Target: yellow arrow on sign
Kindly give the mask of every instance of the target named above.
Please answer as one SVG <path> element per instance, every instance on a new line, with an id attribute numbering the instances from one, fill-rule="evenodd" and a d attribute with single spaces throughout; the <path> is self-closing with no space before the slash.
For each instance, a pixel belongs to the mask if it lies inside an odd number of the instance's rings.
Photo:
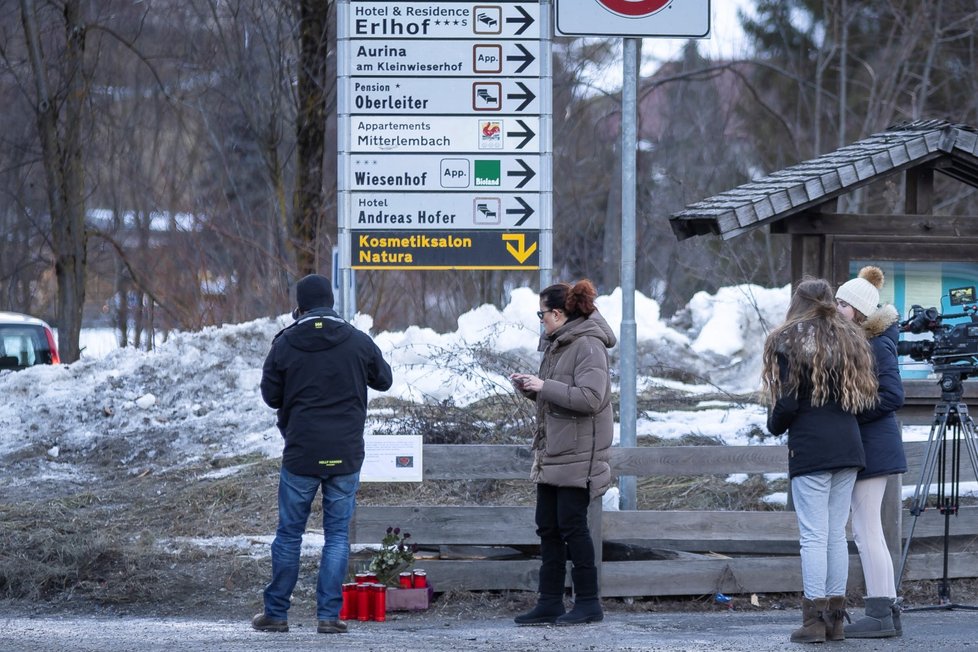
<path id="1" fill-rule="evenodd" d="M 526 249 L 525 234 L 501 234 L 502 241 L 514 241 L 518 244 L 514 245 L 509 242 L 506 243 L 506 247 L 510 254 L 521 264 L 525 262 L 537 249 L 537 244 L 535 241 Z"/>

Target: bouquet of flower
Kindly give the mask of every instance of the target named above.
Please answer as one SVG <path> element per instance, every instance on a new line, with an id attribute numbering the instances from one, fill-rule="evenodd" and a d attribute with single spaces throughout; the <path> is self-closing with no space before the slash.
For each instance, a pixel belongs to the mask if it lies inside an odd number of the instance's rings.
<path id="1" fill-rule="evenodd" d="M 415 559 L 414 554 L 417 550 L 417 545 L 406 543 L 410 536 L 407 532 L 402 534 L 399 527 L 388 527 L 382 540 L 380 550 L 375 554 L 370 563 L 369 570 L 377 576 L 378 582 L 393 586 L 398 584 L 399 574 L 402 569 L 408 568 L 413 564 Z"/>

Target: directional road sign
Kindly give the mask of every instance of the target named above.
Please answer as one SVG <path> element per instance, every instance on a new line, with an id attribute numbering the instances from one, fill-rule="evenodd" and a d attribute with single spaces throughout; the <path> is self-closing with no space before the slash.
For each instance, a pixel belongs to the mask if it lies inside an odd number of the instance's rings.
<path id="1" fill-rule="evenodd" d="M 507 117 L 429 116 L 367 116 L 351 115 L 349 119 L 350 151 L 357 153 L 368 152 L 485 152 L 538 153 L 540 149 L 540 119 L 535 116 L 512 118 Z"/>
<path id="2" fill-rule="evenodd" d="M 538 77 L 521 79 L 505 78 L 442 77 L 362 77 L 346 78 L 347 92 L 344 96 L 349 107 L 341 107 L 341 112 L 361 114 L 430 114 L 434 113 L 455 114 L 540 114 L 541 81 Z"/>
<path id="3" fill-rule="evenodd" d="M 460 76 L 482 75 L 491 76 L 509 76 L 520 75 L 528 77 L 540 76 L 540 63 L 539 41 L 457 41 L 386 40 L 382 41 L 361 41 L 351 48 L 350 56 L 346 61 L 348 68 L 345 72 L 350 75 L 413 76 L 421 75 Z"/>
<path id="4" fill-rule="evenodd" d="M 382 154 L 353 154 L 350 159 L 347 187 L 355 191 L 476 191 L 488 192 L 507 191 L 538 192 L 540 187 L 542 157 L 538 155 L 489 154 L 485 155 L 455 154 L 435 155 L 413 154 L 392 155 Z"/>
<path id="5" fill-rule="evenodd" d="M 342 266 L 346 269 L 547 269 L 551 268 L 552 183 L 550 2 L 542 0 L 405 0 L 338 0 L 338 178 Z"/>
<path id="6" fill-rule="evenodd" d="M 352 269 L 403 269 L 426 270 L 459 269 L 534 270 L 540 267 L 539 235 L 538 231 L 520 232 L 477 231 L 364 231 L 352 230 Z"/>
<path id="7" fill-rule="evenodd" d="M 377 38 L 414 38 L 430 41 L 434 39 L 473 38 L 518 38 L 539 40 L 541 33 L 540 11 L 537 2 L 484 2 L 474 3 L 452 2 L 376 2 L 352 1 L 348 19 L 348 34 L 354 39 Z"/>
<path id="8" fill-rule="evenodd" d="M 499 230 L 515 228 L 536 229 L 540 226 L 538 193 L 517 194 L 513 193 L 437 193 L 418 195 L 403 193 L 362 193 L 354 192 L 349 194 L 351 205 L 350 215 L 353 229 L 365 230 L 416 229 L 422 228 L 433 229 Z"/>

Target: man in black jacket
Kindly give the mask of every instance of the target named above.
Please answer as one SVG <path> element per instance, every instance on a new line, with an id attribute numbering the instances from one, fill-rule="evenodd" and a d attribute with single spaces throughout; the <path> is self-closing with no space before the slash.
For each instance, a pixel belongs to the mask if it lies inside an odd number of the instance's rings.
<path id="1" fill-rule="evenodd" d="M 342 584 L 346 576 L 349 551 L 348 531 L 364 456 L 364 428 L 367 404 L 367 387 L 383 392 L 392 386 L 392 370 L 371 338 L 339 317 L 333 309 L 333 292 L 328 278 L 316 274 L 303 277 L 296 286 L 296 321 L 276 335 L 263 367 L 260 389 L 265 404 L 277 410 L 277 424 L 285 441 L 278 494 L 279 522 L 272 548 L 272 579 L 264 591 L 264 611 L 255 616 L 251 624 L 259 631 L 288 631 L 287 614 L 299 572 L 301 539 L 318 489 L 322 487 L 324 545 L 320 562 L 317 589 L 318 633 L 346 633 L 347 625 L 338 618 L 342 600 Z"/>

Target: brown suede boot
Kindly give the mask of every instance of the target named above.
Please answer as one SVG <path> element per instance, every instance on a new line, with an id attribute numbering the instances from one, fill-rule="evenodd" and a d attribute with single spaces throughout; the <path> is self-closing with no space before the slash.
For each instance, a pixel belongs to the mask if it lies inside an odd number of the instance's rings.
<path id="1" fill-rule="evenodd" d="M 823 615 L 827 611 L 828 598 L 818 598 L 814 600 L 803 598 L 802 608 L 803 626 L 791 633 L 790 641 L 796 643 L 820 643 L 826 641 L 826 625 Z"/>
<path id="2" fill-rule="evenodd" d="M 831 641 L 840 641 L 845 640 L 844 625 L 844 620 L 851 622 L 851 619 L 845 608 L 845 596 L 829 596 L 826 611 L 822 614 L 826 625 L 826 640 Z"/>

